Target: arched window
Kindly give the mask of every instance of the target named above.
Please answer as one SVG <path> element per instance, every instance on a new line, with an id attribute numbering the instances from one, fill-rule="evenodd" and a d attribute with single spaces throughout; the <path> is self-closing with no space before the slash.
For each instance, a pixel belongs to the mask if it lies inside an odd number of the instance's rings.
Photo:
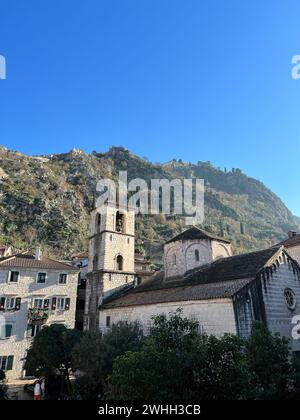
<path id="1" fill-rule="evenodd" d="M 173 265 L 176 265 L 177 261 L 176 255 L 174 254 L 173 253 L 172 261 Z"/>
<path id="2" fill-rule="evenodd" d="M 199 250 L 195 250 L 195 258 L 196 262 L 199 262 L 200 259 Z"/>
<path id="3" fill-rule="evenodd" d="M 123 257 L 120 255 L 118 255 L 116 261 L 117 269 L 118 271 L 122 271 L 123 269 Z"/>
<path id="4" fill-rule="evenodd" d="M 116 229 L 114 229 L 118 232 L 123 233 L 125 232 L 125 218 L 124 214 L 123 214 L 118 211 L 116 214 Z"/>

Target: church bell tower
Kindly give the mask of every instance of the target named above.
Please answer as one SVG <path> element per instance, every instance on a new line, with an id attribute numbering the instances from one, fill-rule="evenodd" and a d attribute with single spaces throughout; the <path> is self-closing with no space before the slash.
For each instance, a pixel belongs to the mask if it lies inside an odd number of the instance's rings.
<path id="1" fill-rule="evenodd" d="M 135 275 L 134 270 L 135 230 L 135 215 L 134 210 L 118 207 L 110 203 L 104 205 L 95 209 L 91 214 L 89 245 L 89 267 L 87 277 L 86 304 L 85 311 L 85 329 L 97 329 L 98 325 L 98 307 L 101 305 L 103 298 L 107 297 L 127 284 L 133 283 Z"/>

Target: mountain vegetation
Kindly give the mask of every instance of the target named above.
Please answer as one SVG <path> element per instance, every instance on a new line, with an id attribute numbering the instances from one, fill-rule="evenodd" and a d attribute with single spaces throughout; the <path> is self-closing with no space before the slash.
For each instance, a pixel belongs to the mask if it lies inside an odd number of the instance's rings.
<path id="1" fill-rule="evenodd" d="M 46 253 L 55 257 L 68 257 L 77 252 L 87 250 L 89 215 L 95 203 L 97 181 L 102 178 L 111 178 L 117 181 L 120 170 L 128 170 L 128 179 L 141 178 L 150 183 L 151 179 L 160 178 L 173 179 L 200 178 L 205 180 L 205 221 L 202 228 L 232 240 L 236 252 L 265 248 L 286 238 L 286 231 L 299 228 L 299 219 L 294 216 L 277 196 L 259 181 L 249 177 L 239 169 L 222 169 L 214 167 L 210 162 L 186 163 L 175 159 L 165 164 L 149 162 L 147 158 L 140 158 L 123 147 L 113 147 L 106 153 L 93 152 L 89 154 L 81 150 L 74 149 L 68 153 L 43 156 L 29 156 L 0 147 L 0 244 L 11 245 L 17 250 L 33 249 L 37 244 L 41 245 Z M 181 231 L 186 227 L 183 219 L 177 216 L 160 214 L 147 216 L 137 215 L 136 222 L 137 248 L 159 264 L 162 243 Z"/>

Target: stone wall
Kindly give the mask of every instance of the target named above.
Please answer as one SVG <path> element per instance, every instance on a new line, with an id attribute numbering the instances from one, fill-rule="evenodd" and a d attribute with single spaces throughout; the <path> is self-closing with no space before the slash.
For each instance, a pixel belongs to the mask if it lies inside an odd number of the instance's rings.
<path id="1" fill-rule="evenodd" d="M 226 332 L 236 334 L 236 326 L 232 300 L 230 299 L 213 299 L 205 301 L 190 301 L 166 303 L 153 305 L 140 305 L 132 307 L 128 307 L 108 309 L 101 309 L 99 315 L 99 327 L 102 332 L 106 332 L 108 329 L 106 326 L 107 317 L 110 317 L 110 321 L 111 325 L 120 321 L 126 321 L 131 322 L 138 321 L 141 325 L 145 333 L 148 333 L 153 321 L 151 316 L 162 314 L 168 314 L 176 311 L 176 309 L 181 308 L 183 312 L 183 316 L 197 320 L 200 324 L 201 330 L 209 334 L 213 334 L 217 336 L 221 336 Z"/>
<path id="2" fill-rule="evenodd" d="M 300 351 L 300 340 L 293 340 L 291 334 L 293 326 L 292 319 L 295 315 L 300 315 L 300 282 L 299 273 L 296 271 L 291 263 L 285 261 L 277 268 L 272 270 L 263 280 L 263 297 L 265 306 L 266 320 L 268 328 L 274 333 L 278 333 L 283 336 L 287 337 L 291 340 L 290 344 L 293 351 Z M 287 306 L 284 292 L 286 288 L 290 288 L 295 293 L 296 301 L 295 309 L 291 310 Z"/>
<path id="3" fill-rule="evenodd" d="M 88 271 L 91 272 L 94 270 L 94 258 L 96 254 L 98 258 L 98 263 L 96 269 L 103 270 L 116 270 L 116 257 L 119 253 L 124 257 L 124 269 L 134 272 L 134 224 L 135 216 L 134 211 L 121 211 L 124 215 L 124 230 L 122 233 L 116 231 L 116 227 L 115 225 L 117 209 L 110 206 L 104 206 L 104 207 L 94 210 L 91 215 L 89 251 L 89 267 Z M 98 214 L 101 214 L 101 224 L 98 226 L 97 220 Z"/>
<path id="4" fill-rule="evenodd" d="M 272 333 L 278 333 L 282 336 L 284 336 L 290 340 L 291 349 L 294 351 L 300 351 L 300 341 L 292 339 L 292 330 L 294 326 L 292 320 L 295 315 L 300 315 L 300 282 L 299 273 L 288 259 L 283 254 L 280 258 L 280 264 L 278 258 L 277 263 L 265 269 L 261 275 L 246 288 L 240 291 L 234 298 L 234 303 L 236 314 L 238 332 L 241 337 L 248 337 L 251 332 L 252 321 L 256 320 L 264 322 Z M 296 300 L 295 306 L 292 310 L 288 308 L 286 301 L 285 294 L 285 289 L 290 289 L 294 292 Z"/>
<path id="5" fill-rule="evenodd" d="M 68 275 L 68 280 L 66 285 L 58 284 L 58 279 L 61 271 L 40 269 L 24 270 L 15 268 L 20 272 L 19 282 L 15 284 L 7 282 L 9 273 L 8 269 L 0 269 L 0 297 L 5 296 L 21 297 L 21 307 L 19 311 L 10 312 L 4 311 L 0 311 L 0 321 L 13 325 L 12 332 L 12 336 L 7 339 L 0 340 L 0 356 L 6 356 L 13 355 L 14 359 L 13 370 L 7 372 L 8 379 L 18 379 L 22 377 L 23 371 L 24 358 L 28 349 L 31 345 L 32 339 L 26 337 L 28 321 L 28 310 L 32 307 L 34 298 L 45 299 L 56 297 L 61 297 L 70 298 L 70 309 L 62 312 L 58 311 L 50 311 L 48 320 L 46 325 L 57 323 L 61 323 L 70 328 L 74 328 L 75 322 L 75 317 L 78 277 L 77 273 Z M 46 284 L 37 284 L 36 280 L 38 272 L 47 272 L 47 277 Z"/>
<path id="6" fill-rule="evenodd" d="M 296 246 L 287 248 L 287 251 L 292 258 L 295 259 L 300 265 L 300 245 L 298 245 Z"/>
<path id="7" fill-rule="evenodd" d="M 193 269 L 202 265 L 210 263 L 217 259 L 232 256 L 231 245 L 229 244 L 218 241 L 206 239 L 194 239 L 192 240 L 176 241 L 168 243 L 164 246 L 164 259 L 165 279 L 183 276 L 189 270 Z M 198 250 L 199 260 L 195 257 Z"/>
<path id="8" fill-rule="evenodd" d="M 98 329 L 98 308 L 103 299 L 121 287 L 134 281 L 134 261 L 135 247 L 134 228 L 135 214 L 132 210 L 120 212 L 124 215 L 124 227 L 122 232 L 116 231 L 116 217 L 118 209 L 109 205 L 93 210 L 91 217 L 89 251 L 89 264 L 87 277 L 86 300 L 84 322 L 84 329 Z M 121 255 L 123 262 L 122 270 L 118 270 L 117 259 Z M 101 220 L 100 227 L 97 221 L 98 214 L 101 214 Z M 94 265 L 96 255 L 97 266 Z"/>

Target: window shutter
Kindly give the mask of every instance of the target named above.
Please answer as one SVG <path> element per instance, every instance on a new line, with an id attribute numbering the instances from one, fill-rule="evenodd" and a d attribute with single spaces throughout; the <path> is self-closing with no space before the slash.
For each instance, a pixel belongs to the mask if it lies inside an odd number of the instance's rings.
<path id="1" fill-rule="evenodd" d="M 70 309 L 70 298 L 66 298 L 65 309 L 66 311 Z"/>
<path id="2" fill-rule="evenodd" d="M 5 327 L 5 338 L 7 338 L 11 337 L 12 333 L 12 325 L 8 324 L 6 324 Z"/>
<path id="3" fill-rule="evenodd" d="M 32 334 L 32 324 L 28 324 L 27 327 L 26 334 L 26 338 L 31 338 Z"/>
<path id="4" fill-rule="evenodd" d="M 56 303 L 57 299 L 55 298 L 56 297 L 52 298 L 52 305 L 51 309 L 54 310 L 56 310 Z"/>
<path id="5" fill-rule="evenodd" d="M 49 299 L 45 299 L 44 302 L 44 309 L 49 309 L 50 300 Z"/>
<path id="6" fill-rule="evenodd" d="M 7 371 L 12 370 L 13 366 L 14 356 L 12 355 L 10 356 L 8 356 L 7 363 L 7 369 L 6 369 Z"/>
<path id="7" fill-rule="evenodd" d="M 16 298 L 15 309 L 17 311 L 19 311 L 21 307 L 21 298 Z"/>
<path id="8" fill-rule="evenodd" d="M 6 298 L 4 297 L 3 296 L 0 300 L 0 311 L 4 311 L 5 309 L 5 302 Z"/>

